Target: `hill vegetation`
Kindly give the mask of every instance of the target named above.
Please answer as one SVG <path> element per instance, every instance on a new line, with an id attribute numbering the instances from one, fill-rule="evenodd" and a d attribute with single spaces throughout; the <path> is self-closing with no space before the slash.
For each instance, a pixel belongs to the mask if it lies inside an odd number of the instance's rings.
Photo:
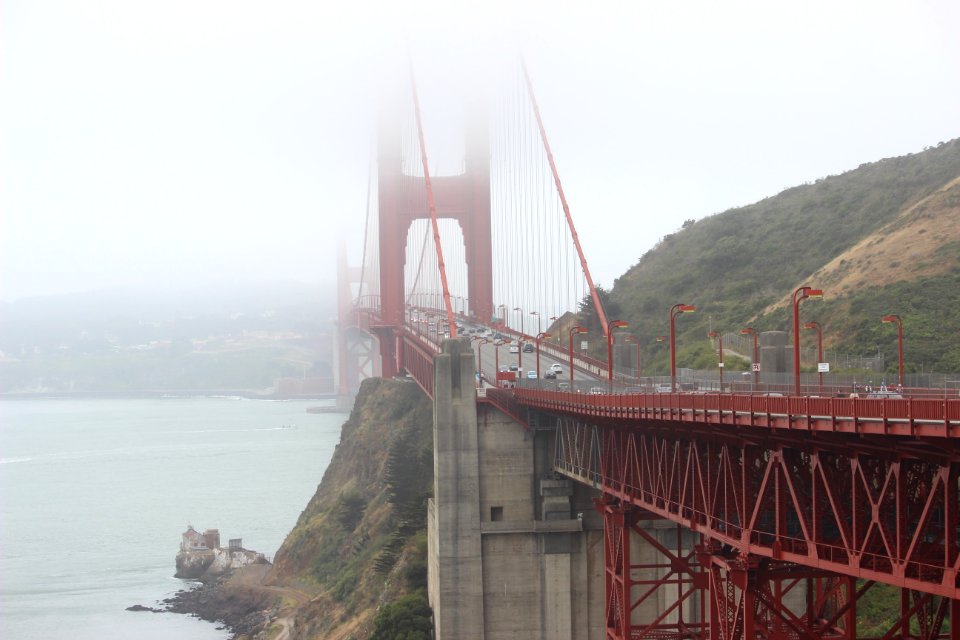
<path id="1" fill-rule="evenodd" d="M 316 492 L 278 552 L 268 581 L 275 585 L 298 589 L 312 596 L 294 612 L 296 637 L 337 639 L 354 638 L 407 638 L 411 640 L 431 638 L 432 623 L 426 597 L 427 572 L 426 510 L 433 483 L 432 426 L 432 405 L 416 384 L 409 380 L 368 379 L 364 381 L 349 420 L 344 424 L 340 442 Z"/>
<path id="2" fill-rule="evenodd" d="M 865 164 L 854 170 L 791 189 L 757 203 L 686 223 L 675 233 L 665 237 L 614 283 L 606 298 L 618 317 L 629 321 L 643 342 L 645 373 L 663 373 L 668 370 L 666 350 L 652 339 L 668 332 L 668 310 L 673 303 L 696 304 L 699 313 L 678 320 L 678 366 L 694 366 L 711 330 L 733 333 L 748 325 L 762 330 L 790 330 L 790 293 L 805 283 L 825 290 L 824 301 L 805 305 L 806 320 L 819 320 L 824 327 L 824 347 L 851 353 L 896 352 L 896 331 L 880 323 L 881 315 L 895 313 L 903 317 L 907 370 L 960 372 L 960 314 L 956 313 L 960 289 L 960 140 L 953 140 L 916 154 Z M 888 369 L 896 369 L 896 356 L 886 358 Z"/>

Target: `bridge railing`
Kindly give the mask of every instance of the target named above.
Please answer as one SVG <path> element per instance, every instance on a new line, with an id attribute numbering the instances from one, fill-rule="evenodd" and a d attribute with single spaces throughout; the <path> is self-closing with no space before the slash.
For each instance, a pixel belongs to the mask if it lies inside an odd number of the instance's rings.
<path id="1" fill-rule="evenodd" d="M 553 381 L 522 381 L 513 391 L 521 405 L 575 415 L 631 420 L 649 419 L 809 430 L 940 437 L 960 437 L 960 399 L 902 398 L 836 398 L 726 394 L 658 393 L 611 393 L 606 385 L 586 386 L 582 383 L 557 383 Z"/>

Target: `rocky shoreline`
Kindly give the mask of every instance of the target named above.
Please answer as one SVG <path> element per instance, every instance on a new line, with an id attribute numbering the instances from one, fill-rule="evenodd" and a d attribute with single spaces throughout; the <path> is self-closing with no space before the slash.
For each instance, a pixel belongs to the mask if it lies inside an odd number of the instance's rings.
<path id="1" fill-rule="evenodd" d="M 196 586 L 179 591 L 171 597 L 159 602 L 160 607 L 151 607 L 138 604 L 128 607 L 127 611 L 147 611 L 157 613 L 170 612 L 191 615 L 206 621 L 218 624 L 218 628 L 230 631 L 232 640 L 252 639 L 268 627 L 278 614 L 277 595 L 260 586 L 260 581 L 269 565 L 261 564 L 248 566 L 204 579 Z"/>

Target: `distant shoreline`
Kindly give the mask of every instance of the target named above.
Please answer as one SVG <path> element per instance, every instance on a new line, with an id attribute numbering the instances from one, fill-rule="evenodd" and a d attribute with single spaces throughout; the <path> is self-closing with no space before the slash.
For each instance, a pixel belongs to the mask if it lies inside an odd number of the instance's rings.
<path id="1" fill-rule="evenodd" d="M 249 390 L 165 390 L 163 391 L 114 391 L 40 392 L 10 392 L 0 393 L 0 400 L 63 399 L 159 399 L 220 398 L 224 399 L 233 398 L 280 401 L 291 400 L 334 400 L 338 397 L 336 393 L 320 394 L 267 394 Z"/>

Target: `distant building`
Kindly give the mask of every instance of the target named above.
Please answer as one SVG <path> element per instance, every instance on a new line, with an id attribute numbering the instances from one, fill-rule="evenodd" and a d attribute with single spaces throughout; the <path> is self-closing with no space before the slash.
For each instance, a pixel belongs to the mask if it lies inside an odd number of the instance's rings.
<path id="1" fill-rule="evenodd" d="M 182 540 L 180 548 L 181 552 L 201 551 L 211 549 L 207 545 L 204 536 L 193 528 L 191 524 L 182 535 Z"/>
<path id="2" fill-rule="evenodd" d="M 236 539 L 230 539 L 228 542 L 228 547 L 230 551 L 236 551 L 243 550 L 241 537 Z"/>
<path id="3" fill-rule="evenodd" d="M 207 548 L 212 549 L 220 548 L 220 535 L 218 529 L 206 529 L 203 534 L 203 538 L 206 544 Z"/>

